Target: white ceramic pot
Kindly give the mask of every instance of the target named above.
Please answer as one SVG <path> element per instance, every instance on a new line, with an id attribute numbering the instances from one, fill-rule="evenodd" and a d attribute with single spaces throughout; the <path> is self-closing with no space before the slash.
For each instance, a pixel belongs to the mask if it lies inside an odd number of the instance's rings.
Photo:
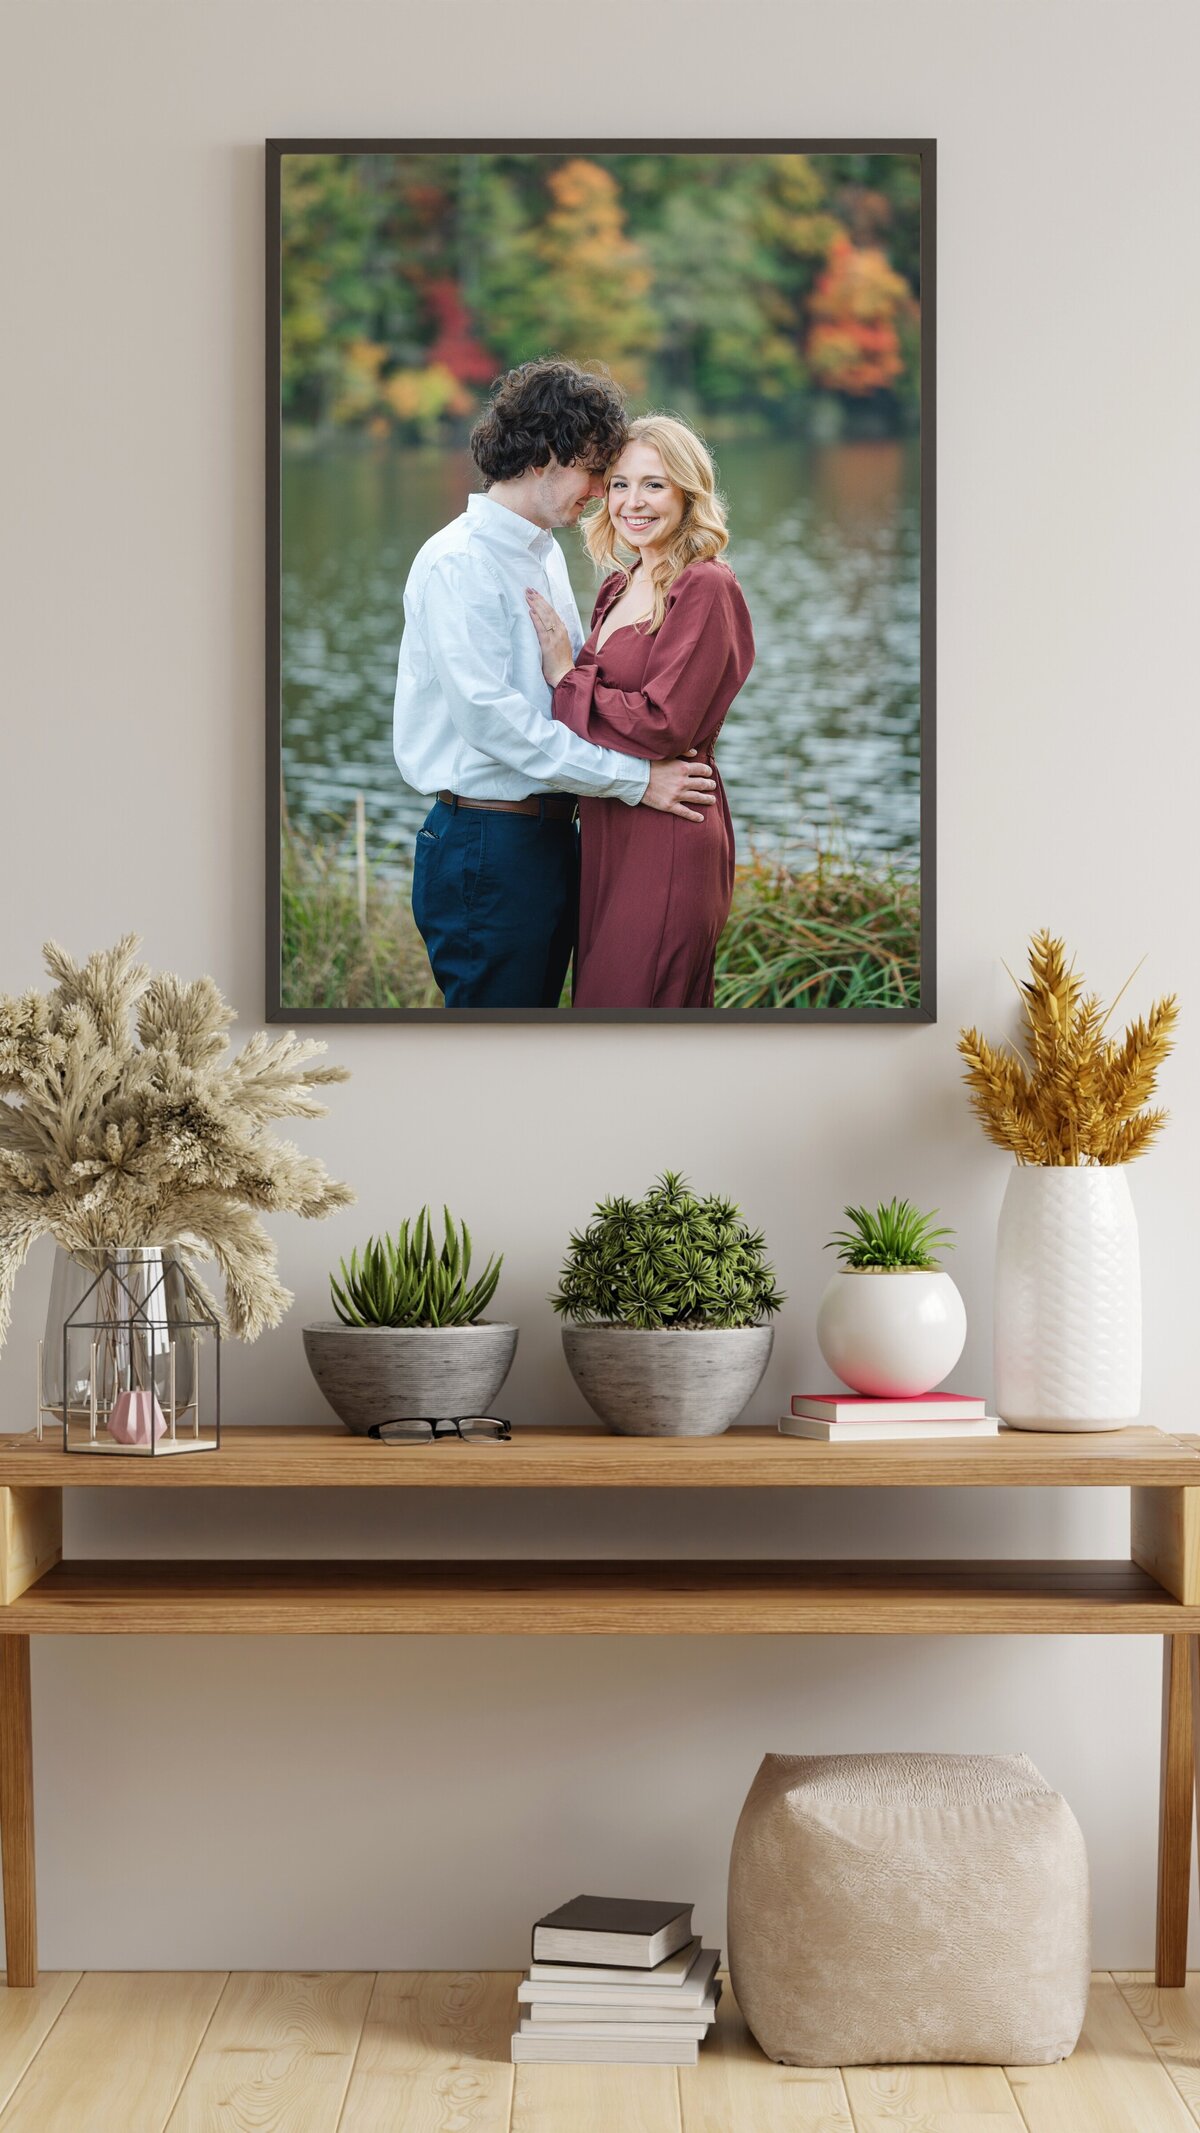
<path id="1" fill-rule="evenodd" d="M 1117 1429 L 1138 1419 L 1141 1397 L 1141 1291 L 1137 1225 L 1124 1165 L 1055 1167 L 1017 1166 L 1010 1177 L 1000 1215 L 995 1273 L 994 1356 L 997 1409 L 1006 1422 L 1022 1428 L 1055 1431 Z"/>
<path id="2" fill-rule="evenodd" d="M 966 1341 L 966 1316 L 962 1300 L 951 1277 L 942 1270 L 842 1270 L 834 1275 L 820 1302 L 816 1336 L 824 1359 L 839 1378 L 856 1391 L 875 1397 L 916 1397 L 939 1385 L 956 1364 Z"/>

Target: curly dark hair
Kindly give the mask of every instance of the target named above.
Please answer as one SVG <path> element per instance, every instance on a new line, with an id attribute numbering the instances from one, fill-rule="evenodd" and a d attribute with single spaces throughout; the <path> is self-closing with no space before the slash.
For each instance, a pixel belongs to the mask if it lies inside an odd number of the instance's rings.
<path id="1" fill-rule="evenodd" d="M 552 456 L 562 465 L 579 464 L 591 471 L 602 472 L 620 452 L 628 435 L 623 393 L 606 372 L 586 370 L 563 358 L 542 358 L 522 364 L 494 382 L 491 401 L 473 428 L 469 444 L 487 486 L 547 465 Z"/>

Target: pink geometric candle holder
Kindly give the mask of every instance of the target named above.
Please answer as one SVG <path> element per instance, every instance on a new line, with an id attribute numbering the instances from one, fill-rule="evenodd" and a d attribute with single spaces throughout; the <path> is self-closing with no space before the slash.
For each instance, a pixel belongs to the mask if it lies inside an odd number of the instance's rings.
<path id="1" fill-rule="evenodd" d="M 110 1437 L 120 1444 L 149 1446 L 153 1440 L 161 1440 L 166 1434 L 167 1424 L 156 1396 L 147 1389 L 117 1392 L 107 1419 L 107 1429 Z"/>

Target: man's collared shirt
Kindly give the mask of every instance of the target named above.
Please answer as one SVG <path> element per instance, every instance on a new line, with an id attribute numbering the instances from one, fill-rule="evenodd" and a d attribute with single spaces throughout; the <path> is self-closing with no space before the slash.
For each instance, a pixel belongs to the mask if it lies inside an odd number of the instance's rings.
<path id="1" fill-rule="evenodd" d="M 542 673 L 540 648 L 524 596 L 531 585 L 545 596 L 566 624 L 575 656 L 585 641 L 563 556 L 554 536 L 483 494 L 474 494 L 465 512 L 423 546 L 410 571 L 404 594 L 404 624 L 394 708 L 394 757 L 407 783 L 424 795 L 447 789 L 468 799 L 519 799 L 545 790 L 640 802 L 646 790 L 650 765 L 636 758 L 591 744 L 552 719 L 550 690 Z"/>

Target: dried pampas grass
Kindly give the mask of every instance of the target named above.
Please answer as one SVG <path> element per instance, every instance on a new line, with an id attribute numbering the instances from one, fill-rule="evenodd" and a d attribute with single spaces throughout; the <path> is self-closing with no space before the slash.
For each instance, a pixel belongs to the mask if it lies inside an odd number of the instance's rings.
<path id="1" fill-rule="evenodd" d="M 247 1341 L 279 1321 L 292 1299 L 278 1278 L 275 1247 L 258 1216 L 264 1211 L 321 1217 L 354 1201 L 351 1188 L 330 1178 L 321 1163 L 264 1130 L 274 1118 L 323 1116 L 316 1087 L 348 1078 L 346 1068 L 308 1063 L 327 1048 L 319 1041 L 254 1034 L 236 1057 L 227 1057 L 233 1013 L 210 978 L 153 977 L 136 959 L 137 937 L 130 935 L 79 965 L 53 942 L 43 952 L 54 986 L 46 995 L 0 996 L 0 1344 L 7 1330 L 14 1280 L 33 1242 L 47 1233 L 84 1264 L 100 1269 L 107 1250 L 120 1244 L 174 1244 L 187 1259 L 213 1258 L 224 1278 L 226 1329 Z"/>

